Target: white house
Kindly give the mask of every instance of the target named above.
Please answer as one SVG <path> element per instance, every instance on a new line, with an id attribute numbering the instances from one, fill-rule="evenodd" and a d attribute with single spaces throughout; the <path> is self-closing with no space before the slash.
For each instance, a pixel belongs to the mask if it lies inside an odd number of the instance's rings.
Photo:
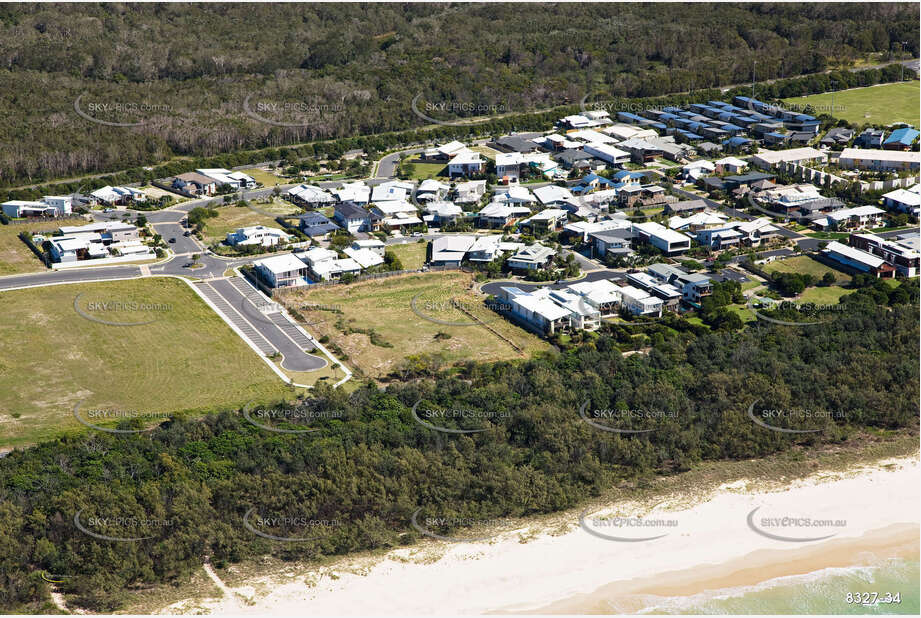
<path id="1" fill-rule="evenodd" d="M 745 161 L 736 157 L 729 156 L 715 161 L 715 170 L 718 174 L 727 173 L 737 174 L 747 169 L 749 164 Z"/>
<path id="2" fill-rule="evenodd" d="M 476 213 L 479 227 L 487 227 L 491 228 L 504 227 L 521 217 L 530 215 L 531 211 L 528 207 L 508 203 L 492 202 Z"/>
<path id="3" fill-rule="evenodd" d="M 577 140 L 587 144 L 615 144 L 618 140 L 603 132 L 591 129 L 580 129 L 578 130 L 570 131 L 567 135 L 570 139 Z"/>
<path id="4" fill-rule="evenodd" d="M 462 176 L 466 176 L 483 173 L 485 169 L 485 160 L 476 152 L 469 150 L 464 150 L 457 153 L 448 163 L 448 173 L 451 178 Z"/>
<path id="5" fill-rule="evenodd" d="M 524 243 L 508 242 L 502 241 L 500 236 L 496 235 L 478 236 L 475 241 L 469 248 L 467 254 L 467 259 L 472 262 L 491 262 L 503 254 L 510 252 L 516 252 L 524 248 Z"/>
<path id="6" fill-rule="evenodd" d="M 587 144 L 583 147 L 583 151 L 611 165 L 618 165 L 630 161 L 631 156 L 630 153 L 612 146 L 604 144 L 594 143 L 592 144 Z"/>
<path id="7" fill-rule="evenodd" d="M 246 246 L 259 245 L 265 247 L 271 247 L 281 243 L 289 241 L 290 235 L 277 228 L 268 227 L 261 225 L 238 228 L 236 231 L 227 234 L 226 239 L 226 244 L 233 246 Z"/>
<path id="8" fill-rule="evenodd" d="M 39 217 L 58 217 L 72 213 L 71 201 L 71 197 L 55 196 L 44 196 L 41 201 L 11 200 L 0 205 L 5 216 L 12 218 Z"/>
<path id="9" fill-rule="evenodd" d="M 517 223 L 521 227 L 528 227 L 534 230 L 548 231 L 552 231 L 558 228 L 561 221 L 566 221 L 568 215 L 567 211 L 556 208 L 549 208 Z"/>
<path id="10" fill-rule="evenodd" d="M 370 201 L 376 203 L 383 201 L 406 201 L 411 195 L 416 186 L 412 183 L 403 181 L 387 181 L 372 187 Z"/>
<path id="11" fill-rule="evenodd" d="M 534 190 L 534 195 L 541 204 L 548 207 L 564 204 L 573 204 L 577 202 L 570 190 L 564 187 L 560 187 L 555 185 L 545 185 Z"/>
<path id="12" fill-rule="evenodd" d="M 525 247 L 513 255 L 509 257 L 507 263 L 510 268 L 516 270 L 537 270 L 548 266 L 556 253 L 554 249 L 542 245 L 538 243 L 533 244 Z"/>
<path id="13" fill-rule="evenodd" d="M 295 253 L 296 257 L 306 263 L 309 273 L 319 280 L 329 280 L 338 279 L 345 274 L 359 274 L 362 267 L 354 258 L 339 259 L 336 252 L 327 249 L 316 247 L 304 252 Z"/>
<path id="14" fill-rule="evenodd" d="M 114 186 L 105 186 L 90 193 L 91 198 L 108 205 L 125 205 L 134 202 L 144 202 L 147 198 L 146 194 L 141 191 L 130 187 Z"/>
<path id="15" fill-rule="evenodd" d="M 288 190 L 285 194 L 293 201 L 303 203 L 309 206 L 313 207 L 329 205 L 336 201 L 334 197 L 327 191 L 319 187 L 305 184 L 301 184 Z"/>
<path id="16" fill-rule="evenodd" d="M 449 223 L 454 221 L 464 213 L 461 207 L 449 201 L 438 200 L 429 202 L 425 207 L 425 211 L 429 214 L 424 219 L 428 222 L 440 224 Z"/>
<path id="17" fill-rule="evenodd" d="M 109 244 L 115 242 L 131 241 L 139 239 L 139 233 L 138 228 L 134 225 L 122 222 L 108 221 L 78 226 L 61 226 L 59 230 L 63 236 L 79 237 L 83 236 L 94 237 L 98 235 L 104 244 Z"/>
<path id="18" fill-rule="evenodd" d="M 343 202 L 335 206 L 334 213 L 334 219 L 342 228 L 347 230 L 351 234 L 361 231 L 369 230 L 371 226 L 371 216 L 369 212 L 357 204 L 350 202 Z"/>
<path id="19" fill-rule="evenodd" d="M 751 158 L 753 162 L 757 167 L 764 169 L 771 169 L 776 165 L 782 163 L 792 163 L 803 164 L 816 162 L 817 163 L 825 163 L 828 159 L 827 153 L 821 151 L 811 147 L 803 147 L 776 151 L 766 150 L 761 150 Z"/>
<path id="20" fill-rule="evenodd" d="M 449 236 L 441 236 L 431 241 L 431 257 L 430 262 L 432 265 L 455 266 L 460 266 L 468 251 L 476 240 L 476 237 L 468 235 L 453 235 Z"/>
<path id="21" fill-rule="evenodd" d="M 717 167 L 710 161 L 702 159 L 685 164 L 682 168 L 682 177 L 689 180 L 694 181 L 702 177 L 714 174 Z"/>
<path id="22" fill-rule="evenodd" d="M 357 250 L 369 250 L 374 252 L 383 257 L 386 251 L 386 246 L 383 241 L 376 239 L 360 239 L 352 242 L 351 247 Z"/>
<path id="23" fill-rule="evenodd" d="M 921 166 L 921 153 L 914 151 L 903 151 L 891 150 L 844 148 L 838 158 L 838 166 L 844 169 L 858 169 L 876 171 L 918 171 Z"/>
<path id="24" fill-rule="evenodd" d="M 371 189 L 361 181 L 351 183 L 347 183 L 332 192 L 336 199 L 341 202 L 351 202 L 359 206 L 366 206 L 370 200 Z"/>
<path id="25" fill-rule="evenodd" d="M 883 195 L 883 203 L 889 208 L 905 212 L 917 217 L 921 208 L 921 184 L 917 184 L 908 189 L 899 188 Z"/>
<path id="26" fill-rule="evenodd" d="M 541 296 L 526 292 L 516 287 L 509 286 L 500 288 L 500 296 L 510 304 L 510 312 L 536 329 L 546 334 L 551 335 L 569 326 L 570 311 L 562 307 L 545 296 Z"/>
<path id="27" fill-rule="evenodd" d="M 632 286 L 623 286 L 618 290 L 622 298 L 622 305 L 635 315 L 639 315 L 660 317 L 662 315 L 663 301 L 643 290 Z"/>
<path id="28" fill-rule="evenodd" d="M 290 253 L 286 253 L 254 261 L 253 265 L 263 280 L 274 288 L 297 286 L 309 283 L 306 277 L 309 268 L 304 261 Z"/>
<path id="29" fill-rule="evenodd" d="M 536 199 L 526 187 L 518 186 L 510 186 L 504 192 L 498 193 L 493 197 L 493 202 L 516 204 L 532 204 L 536 203 Z"/>
<path id="30" fill-rule="evenodd" d="M 256 183 L 252 177 L 241 172 L 235 172 L 222 168 L 209 168 L 207 169 L 196 169 L 197 173 L 212 179 L 219 185 L 227 185 L 236 190 L 254 187 Z"/>
<path id="31" fill-rule="evenodd" d="M 384 258 L 376 252 L 369 249 L 348 247 L 343 250 L 346 255 L 360 265 L 361 268 L 370 268 L 384 263 Z"/>
<path id="32" fill-rule="evenodd" d="M 870 228 L 881 226 L 881 218 L 885 211 L 873 206 L 865 205 L 852 208 L 842 209 L 825 214 L 824 217 L 815 219 L 810 223 L 816 228 L 822 230 L 840 230 Z"/>
<path id="33" fill-rule="evenodd" d="M 642 223 L 633 223 L 634 236 L 642 241 L 648 242 L 668 255 L 672 255 L 681 253 L 690 249 L 690 238 L 683 234 L 669 229 L 656 222 L 646 222 Z"/>
<path id="34" fill-rule="evenodd" d="M 564 232 L 570 235 L 578 238 L 583 242 L 587 242 L 590 234 L 600 232 L 621 229 L 631 230 L 632 224 L 629 220 L 621 218 L 614 218 L 595 222 L 581 221 L 568 223 L 563 226 Z"/>
<path id="35" fill-rule="evenodd" d="M 475 180 L 458 183 L 454 190 L 455 194 L 454 203 L 478 203 L 485 194 L 486 188 L 486 180 Z"/>
<path id="36" fill-rule="evenodd" d="M 415 194 L 416 200 L 420 202 L 439 200 L 443 199 L 449 190 L 449 186 L 434 179 L 430 178 L 422 181 L 418 189 Z M 485 181 L 478 181 L 484 183 L 485 188 Z"/>
<path id="37" fill-rule="evenodd" d="M 516 152 L 510 153 L 498 153 L 495 160 L 496 170 L 496 175 L 500 183 L 509 184 L 516 183 L 519 181 L 521 165 L 522 161 L 521 154 Z"/>
<path id="38" fill-rule="evenodd" d="M 569 285 L 567 290 L 583 297 L 584 301 L 598 311 L 603 318 L 616 314 L 618 307 L 622 301 L 621 288 L 605 278 L 593 281 L 585 281 Z"/>

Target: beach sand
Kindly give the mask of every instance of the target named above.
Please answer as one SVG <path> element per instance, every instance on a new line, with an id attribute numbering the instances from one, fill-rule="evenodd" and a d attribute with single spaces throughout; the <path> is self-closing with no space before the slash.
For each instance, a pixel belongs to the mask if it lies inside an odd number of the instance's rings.
<path id="1" fill-rule="evenodd" d="M 885 461 L 839 473 L 826 471 L 791 483 L 777 490 L 753 489 L 745 480 L 726 484 L 687 503 L 687 495 L 649 505 L 627 502 L 567 513 L 558 518 L 521 522 L 517 529 L 479 543 L 424 542 L 416 547 L 393 550 L 383 557 L 344 558 L 331 566 L 286 568 L 281 572 L 248 580 L 246 586 L 235 589 L 244 599 L 187 599 L 163 608 L 163 614 L 192 609 L 214 613 L 307 613 L 317 615 L 445 615 L 500 613 L 630 613 L 642 609 L 644 596 L 669 597 L 698 594 L 702 591 L 752 585 L 771 579 L 814 572 L 826 568 L 876 564 L 889 557 L 918 558 L 921 488 L 917 456 Z M 596 526 L 598 518 L 610 514 L 628 518 L 630 522 L 668 521 L 673 525 L 648 530 L 627 526 Z M 835 525 L 771 527 L 766 520 L 785 517 L 832 521 Z M 634 542 L 612 541 L 599 535 L 631 539 L 665 535 L 654 540 Z M 814 541 L 776 540 L 758 532 L 793 539 L 831 537 Z"/>

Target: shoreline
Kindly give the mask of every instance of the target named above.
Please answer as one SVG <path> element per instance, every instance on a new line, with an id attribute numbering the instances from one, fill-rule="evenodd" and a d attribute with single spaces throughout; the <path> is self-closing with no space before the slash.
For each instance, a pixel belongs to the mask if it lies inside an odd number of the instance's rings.
<path id="1" fill-rule="evenodd" d="M 859 537 L 831 540 L 806 548 L 784 550 L 762 549 L 717 565 L 708 564 L 685 570 L 666 572 L 641 579 L 611 582 L 590 593 L 577 595 L 542 607 L 507 613 L 540 614 L 590 614 L 634 613 L 649 607 L 651 598 L 688 597 L 714 592 L 749 588 L 786 578 L 797 578 L 830 569 L 877 566 L 892 558 L 919 559 L 918 543 L 921 539 L 918 524 L 898 523 L 883 528 L 869 531 Z"/>
<path id="2" fill-rule="evenodd" d="M 159 608 L 156 613 L 231 613 L 240 614 L 308 612 L 321 615 L 403 615 L 632 613 L 650 605 L 650 599 L 692 596 L 701 592 L 758 585 L 779 578 L 803 575 L 830 568 L 877 564 L 890 557 L 918 558 L 921 491 L 918 453 L 909 456 L 884 459 L 837 471 L 823 470 L 800 479 L 753 488 L 759 482 L 742 479 L 697 491 L 680 489 L 657 498 L 658 502 L 630 500 L 613 501 L 585 512 L 584 522 L 578 510 L 516 523 L 516 528 L 482 542 L 452 543 L 426 540 L 414 546 L 389 550 L 385 555 L 342 557 L 326 565 L 288 564 L 249 575 L 244 567 L 232 567 L 225 575 L 236 598 L 188 598 Z M 776 540 L 755 532 L 745 521 L 757 507 L 764 516 L 799 516 L 846 522 L 826 539 L 796 543 Z M 677 523 L 673 528 L 653 532 L 627 528 L 597 528 L 603 535 L 662 537 L 644 542 L 615 542 L 586 531 L 584 523 L 603 514 L 639 519 L 663 518 Z M 814 531 L 799 531 L 798 536 L 821 537 Z"/>

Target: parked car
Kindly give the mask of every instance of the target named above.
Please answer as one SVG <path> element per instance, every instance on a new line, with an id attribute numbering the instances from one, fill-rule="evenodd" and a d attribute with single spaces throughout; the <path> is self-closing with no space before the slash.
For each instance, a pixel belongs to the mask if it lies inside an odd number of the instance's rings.
<path id="1" fill-rule="evenodd" d="M 191 232 L 187 230 L 188 231 L 185 231 L 183 235 L 186 237 L 187 237 L 191 236 Z"/>

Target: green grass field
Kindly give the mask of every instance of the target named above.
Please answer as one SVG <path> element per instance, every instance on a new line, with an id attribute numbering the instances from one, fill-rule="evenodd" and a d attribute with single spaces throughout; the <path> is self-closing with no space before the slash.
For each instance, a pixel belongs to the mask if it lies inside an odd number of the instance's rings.
<path id="1" fill-rule="evenodd" d="M 0 325 L 0 448 L 26 445 L 70 431 L 89 431 L 73 417 L 73 406 L 82 401 L 82 410 L 100 409 L 123 412 L 162 414 L 184 410 L 200 412 L 239 407 L 251 401 L 265 402 L 290 397 L 294 392 L 183 282 L 169 278 L 150 278 L 126 281 L 52 286 L 0 293 L 0 308 L 5 318 Z M 93 304 L 103 301 L 155 305 L 148 309 L 102 310 Z M 78 313 L 77 308 L 90 317 L 116 322 L 154 322 L 135 326 L 113 326 L 89 320 Z"/>
<path id="2" fill-rule="evenodd" d="M 419 269 L 424 265 L 426 254 L 427 243 L 411 242 L 406 244 L 401 244 L 388 246 L 387 250 L 392 252 L 401 260 L 404 269 Z"/>
<path id="3" fill-rule="evenodd" d="M 223 241 L 228 233 L 243 227 L 258 225 L 281 228 L 274 216 L 268 216 L 246 207 L 230 206 L 217 207 L 218 217 L 206 220 L 203 234 L 205 243 L 209 245 L 213 243 Z M 253 202 L 253 207 L 272 214 L 285 215 L 299 212 L 295 206 L 279 198 L 275 198 L 268 203 Z"/>
<path id="4" fill-rule="evenodd" d="M 467 360 L 482 361 L 521 359 L 536 351 L 550 349 L 546 342 L 514 325 L 481 304 L 485 297 L 471 289 L 473 276 L 459 271 L 401 276 L 344 285 L 301 288 L 284 298 L 284 303 L 310 322 L 307 330 L 319 337 L 326 336 L 349 356 L 346 364 L 360 369 L 365 375 L 379 377 L 398 369 L 407 355 L 440 354 L 447 365 Z M 477 324 L 451 303 L 452 298 L 488 324 L 488 328 Z M 307 309 L 304 305 L 326 305 L 339 309 L 342 313 Z M 370 334 L 358 332 L 344 333 L 342 326 L 371 331 L 377 340 L 375 345 Z M 416 297 L 416 309 L 427 317 L 456 324 L 444 324 L 421 317 L 412 308 L 412 299 Z M 515 343 L 524 353 L 518 353 L 503 337 Z"/>
<path id="5" fill-rule="evenodd" d="M 256 181 L 269 188 L 273 187 L 277 184 L 289 184 L 297 181 L 296 179 L 278 176 L 271 172 L 258 168 L 248 168 L 240 171 L 250 176 Z"/>
<path id="6" fill-rule="evenodd" d="M 807 105 L 811 105 L 820 113 L 828 113 L 837 118 L 841 118 L 856 124 L 879 124 L 886 125 L 896 122 L 905 122 L 917 127 L 921 122 L 921 114 L 918 109 L 921 104 L 921 92 L 918 81 L 899 83 L 852 89 L 836 92 L 784 99 L 785 103 L 796 106 L 798 110 Z"/>
<path id="7" fill-rule="evenodd" d="M 850 235 L 849 233 L 830 232 L 811 232 L 804 235 L 814 238 L 826 240 L 834 240 L 839 241 L 848 239 Z"/>
<path id="8" fill-rule="evenodd" d="M 837 304 L 841 297 L 846 294 L 853 292 L 838 285 L 825 287 L 812 287 L 808 288 L 797 298 L 797 302 L 806 303 L 813 303 L 827 305 L 833 305 Z"/>
<path id="9" fill-rule="evenodd" d="M 835 275 L 837 282 L 849 282 L 851 279 L 850 275 L 834 269 L 821 263 L 809 256 L 803 255 L 772 262 L 764 265 L 763 269 L 768 272 L 785 272 L 805 274 L 810 274 L 819 279 L 823 277 L 826 272 L 830 272 Z"/>
<path id="10" fill-rule="evenodd" d="M 411 179 L 418 180 L 424 180 L 433 178 L 446 176 L 447 172 L 447 166 L 443 163 L 424 163 L 417 160 L 410 160 L 413 167 L 413 172 L 410 176 Z"/>
<path id="11" fill-rule="evenodd" d="M 20 232 L 33 229 L 27 225 L 0 225 L 0 276 L 42 271 L 47 270 L 41 261 L 18 236 Z"/>

